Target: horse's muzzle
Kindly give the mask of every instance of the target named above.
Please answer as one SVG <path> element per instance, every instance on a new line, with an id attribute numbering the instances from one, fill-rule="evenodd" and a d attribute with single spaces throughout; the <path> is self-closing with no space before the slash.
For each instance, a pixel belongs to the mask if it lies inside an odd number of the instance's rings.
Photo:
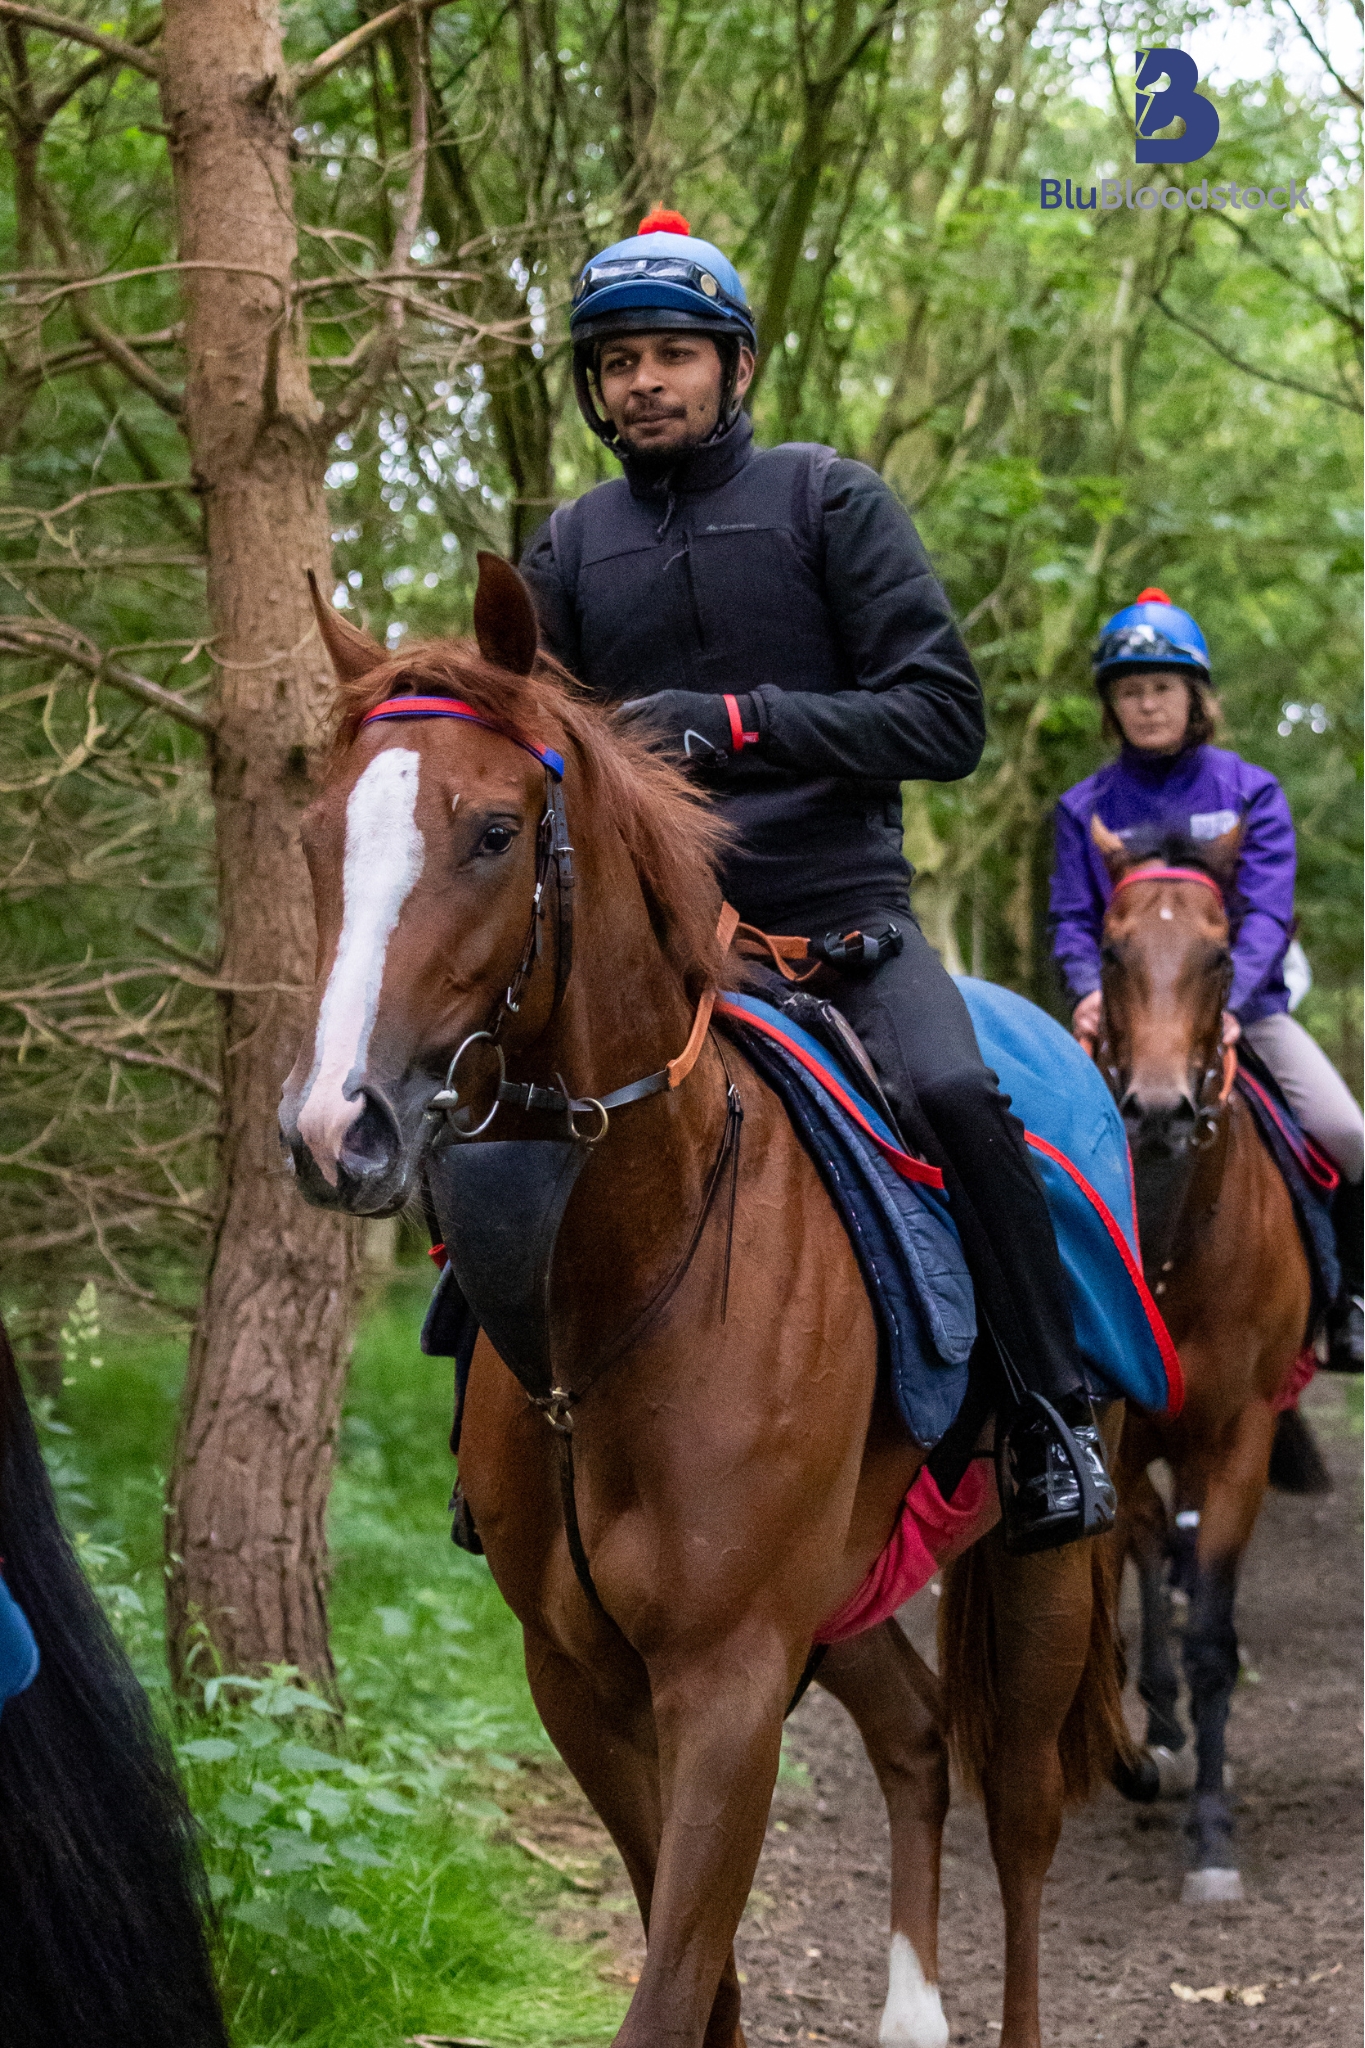
<path id="1" fill-rule="evenodd" d="M 327 1178 L 294 1121 L 281 1117 L 281 1138 L 291 1158 L 301 1193 L 312 1204 L 370 1218 L 392 1215 L 404 1206 L 412 1191 L 421 1147 L 420 1128 L 406 1137 L 400 1115 L 380 1091 L 368 1085 L 361 1089 L 362 1110 L 347 1130 L 335 1163 L 335 1182 Z"/>
<path id="2" fill-rule="evenodd" d="M 1199 1121 L 1198 1107 L 1192 1094 L 1185 1090 L 1173 1101 L 1153 1102 L 1142 1098 L 1135 1087 L 1130 1086 L 1119 1104 L 1135 1165 L 1140 1158 L 1155 1161 L 1181 1159 L 1188 1153 L 1195 1138 Z"/>

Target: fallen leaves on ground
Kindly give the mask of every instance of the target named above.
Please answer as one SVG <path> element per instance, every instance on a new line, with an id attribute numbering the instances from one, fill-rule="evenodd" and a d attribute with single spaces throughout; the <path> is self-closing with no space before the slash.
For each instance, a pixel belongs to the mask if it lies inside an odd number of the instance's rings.
<path id="1" fill-rule="evenodd" d="M 1265 1985 L 1259 1984 L 1240 1989 L 1223 1983 L 1197 1989 L 1173 1980 L 1170 1987 L 1173 1994 L 1184 2003 L 1239 2004 L 1250 2007 L 1263 2005 L 1266 2001 Z"/>

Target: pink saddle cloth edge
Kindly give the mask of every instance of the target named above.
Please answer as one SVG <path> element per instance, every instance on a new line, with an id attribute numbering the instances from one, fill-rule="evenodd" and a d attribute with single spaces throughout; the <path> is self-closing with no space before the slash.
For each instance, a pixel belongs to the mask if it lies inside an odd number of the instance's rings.
<path id="1" fill-rule="evenodd" d="M 1297 1356 L 1284 1383 L 1271 1402 L 1272 1412 L 1277 1415 L 1297 1406 L 1300 1397 L 1315 1375 L 1318 1368 L 1316 1354 L 1312 1347 L 1304 1347 Z"/>
<path id="2" fill-rule="evenodd" d="M 927 1466 L 922 1468 L 909 1488 L 891 1536 L 857 1591 L 815 1633 L 814 1642 L 824 1645 L 838 1643 L 879 1625 L 932 1579 L 937 1569 L 982 1536 L 1000 1517 L 993 1464 L 978 1457 L 972 1461 L 949 1502 L 945 1502 Z"/>

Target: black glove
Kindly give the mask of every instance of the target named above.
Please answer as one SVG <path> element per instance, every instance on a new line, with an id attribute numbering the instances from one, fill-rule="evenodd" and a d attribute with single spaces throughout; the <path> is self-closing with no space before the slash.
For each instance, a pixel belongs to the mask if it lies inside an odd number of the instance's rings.
<path id="1" fill-rule="evenodd" d="M 665 690 L 650 696 L 630 700 L 619 707 L 616 715 L 622 723 L 635 728 L 648 744 L 705 774 L 721 774 L 728 770 L 740 749 L 759 745 L 753 698 L 746 696 L 728 698 L 710 693 Z"/>

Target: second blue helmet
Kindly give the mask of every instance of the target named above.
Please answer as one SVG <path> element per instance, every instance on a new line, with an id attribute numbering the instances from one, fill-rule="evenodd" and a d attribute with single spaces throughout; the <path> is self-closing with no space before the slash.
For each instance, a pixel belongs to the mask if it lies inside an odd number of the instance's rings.
<path id="1" fill-rule="evenodd" d="M 1153 668 L 1190 669 L 1206 683 L 1210 680 L 1210 655 L 1204 636 L 1193 616 L 1173 604 L 1165 592 L 1151 586 L 1141 591 L 1135 603 L 1116 613 L 1102 629 L 1093 659 L 1095 682 L 1101 687 L 1120 672 Z"/>

